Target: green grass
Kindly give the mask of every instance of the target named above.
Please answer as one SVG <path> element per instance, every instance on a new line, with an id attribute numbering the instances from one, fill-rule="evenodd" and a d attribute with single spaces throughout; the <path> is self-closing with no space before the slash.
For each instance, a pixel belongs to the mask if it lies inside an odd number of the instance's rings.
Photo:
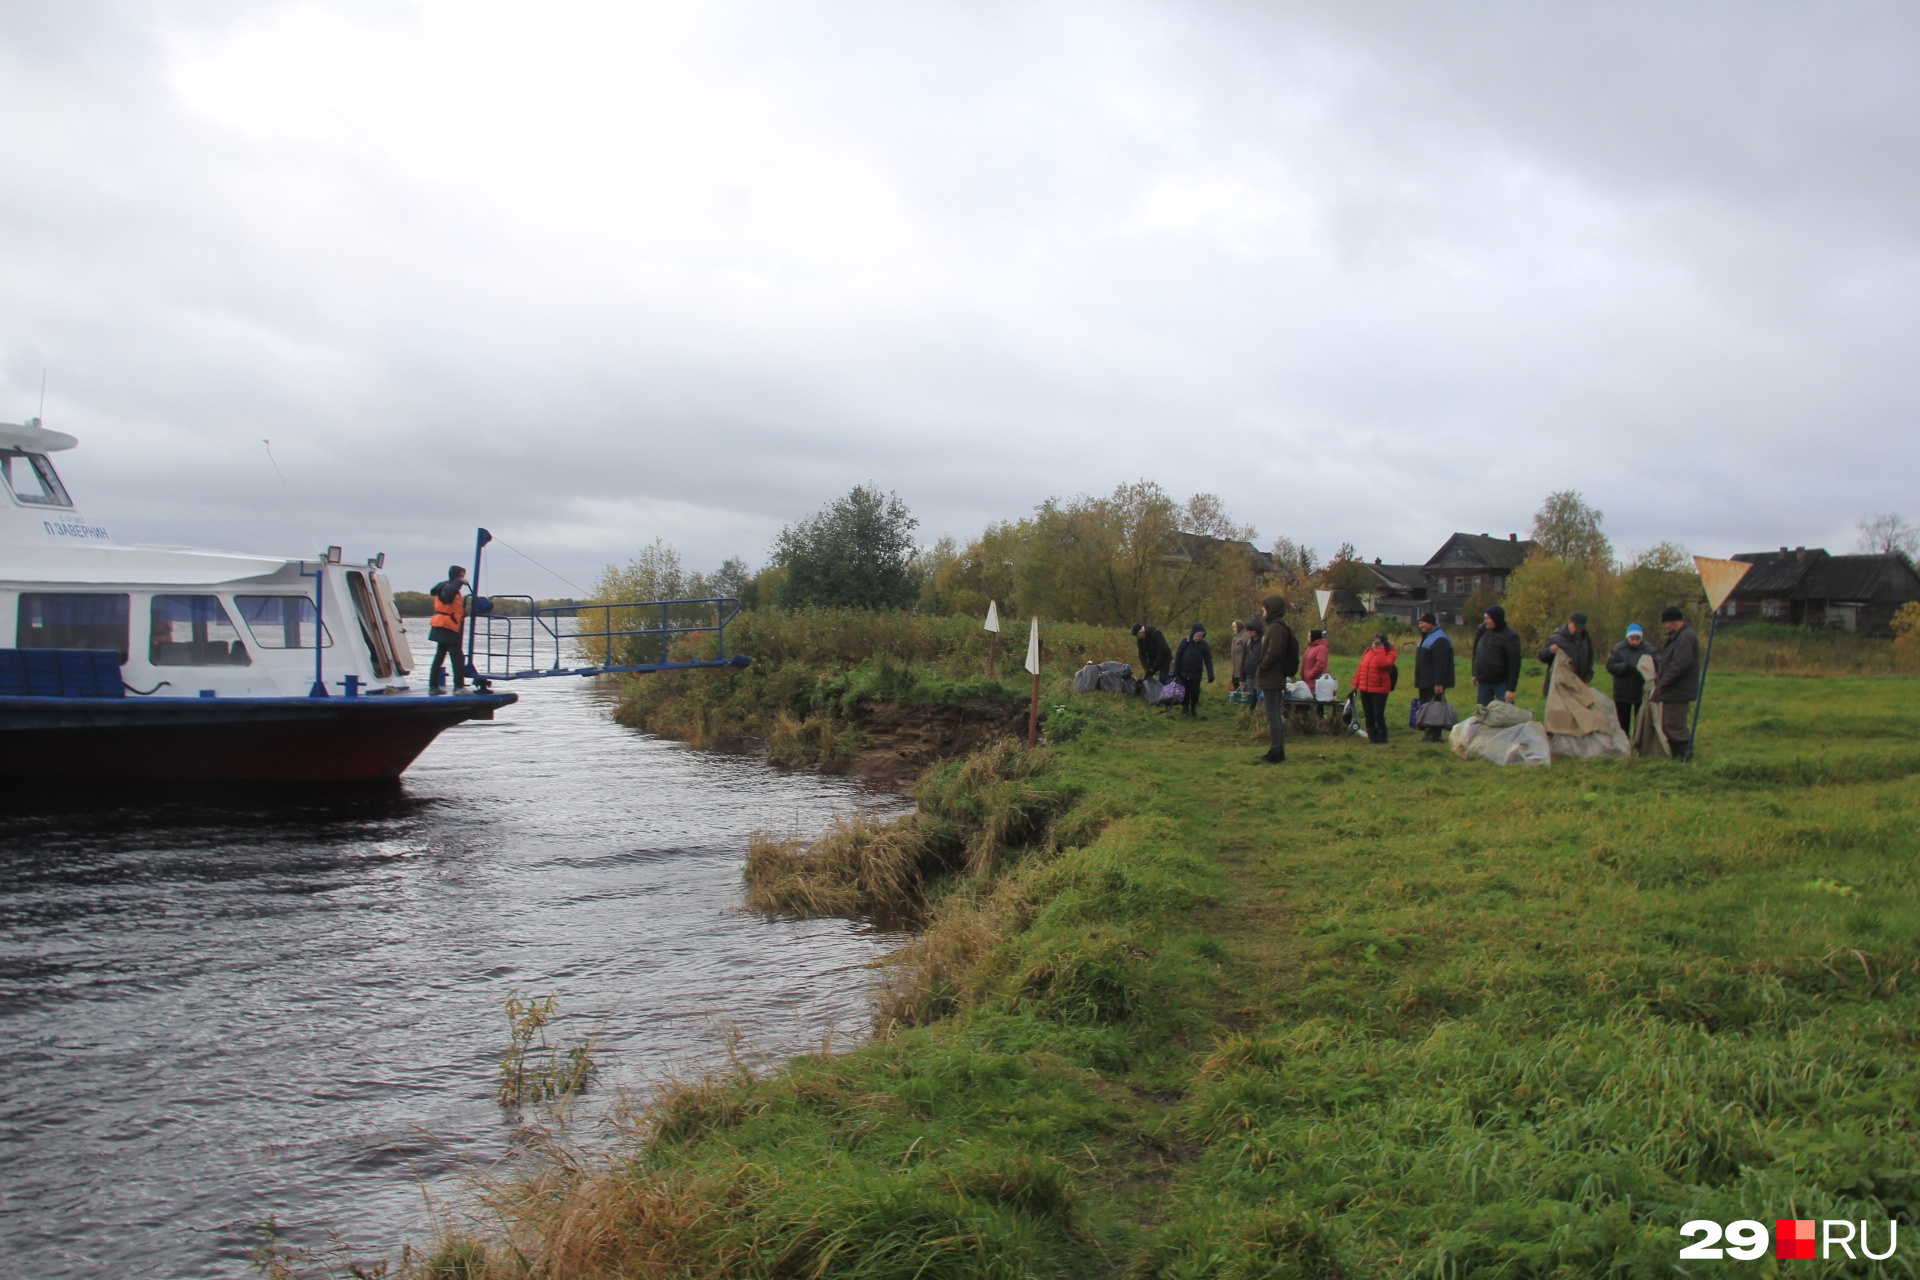
<path id="1" fill-rule="evenodd" d="M 1695 761 L 1562 761 L 1547 770 L 1465 763 L 1401 727 L 1384 748 L 1350 735 L 1293 737 L 1285 766 L 1256 764 L 1264 743 L 1209 685 L 1203 718 L 1189 722 L 1113 697 L 1067 693 L 1064 673 L 1049 682 L 1045 702 L 1073 731 L 1035 778 L 1071 807 L 982 867 L 934 886 L 929 927 L 886 974 L 879 1040 L 844 1054 L 808 1056 L 758 1078 L 740 1072 L 675 1088 L 611 1169 L 541 1167 L 502 1207 L 502 1235 L 462 1264 L 473 1275 L 1354 1277 L 1680 1275 L 1678 1226 L 1693 1218 L 1840 1218 L 1912 1222 L 1920 1208 L 1920 1072 L 1920 874 L 1914 867 L 1920 783 L 1920 679 L 1713 675 Z M 929 785 L 918 821 L 947 820 L 991 801 L 954 769 Z M 1920 1249 L 1909 1244 L 1881 1273 L 1920 1274 Z M 1539 710 L 1541 671 L 1530 663 L 1520 701 Z M 1795 1274 L 1839 1274 L 1835 1264 L 1799 1262 Z M 1772 1262 L 1713 1267 L 1772 1275 Z"/>

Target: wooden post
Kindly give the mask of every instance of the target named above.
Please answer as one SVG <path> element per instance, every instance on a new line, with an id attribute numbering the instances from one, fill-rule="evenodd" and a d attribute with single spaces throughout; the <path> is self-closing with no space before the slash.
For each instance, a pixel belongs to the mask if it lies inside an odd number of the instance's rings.
<path id="1" fill-rule="evenodd" d="M 1030 708 L 1030 717 L 1028 741 L 1027 745 L 1030 751 L 1037 746 L 1037 720 L 1040 685 L 1040 677 L 1037 673 L 1033 678 L 1032 696 Z"/>

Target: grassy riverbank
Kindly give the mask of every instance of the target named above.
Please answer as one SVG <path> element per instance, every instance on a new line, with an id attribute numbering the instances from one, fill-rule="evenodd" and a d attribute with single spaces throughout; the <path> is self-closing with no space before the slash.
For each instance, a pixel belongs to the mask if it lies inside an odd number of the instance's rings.
<path id="1" fill-rule="evenodd" d="M 1920 1209 L 1920 1146 L 1914 1135 L 1920 932 L 1914 813 L 1920 805 L 1920 679 L 1819 679 L 1716 674 L 1696 762 L 1563 762 L 1546 771 L 1467 764 L 1401 730 L 1386 748 L 1349 736 L 1296 738 L 1284 767 L 1255 764 L 1259 747 L 1210 687 L 1207 716 L 1194 723 L 1050 682 L 1046 700 L 1077 733 L 1034 758 L 1015 748 L 935 769 L 905 824 L 779 854 L 763 877 L 787 887 L 763 906 L 844 910 L 906 894 L 930 899 L 928 928 L 884 974 L 877 1039 L 850 1052 L 807 1056 L 766 1075 L 725 1074 L 672 1089 L 613 1164 L 545 1163 L 499 1197 L 500 1235 L 448 1246 L 436 1274 L 450 1276 L 1558 1276 L 1673 1273 L 1680 1224 L 1694 1218 L 1913 1218 Z M 1920 1253 L 1904 1249 L 1892 1273 L 1914 1274 Z"/>
<path id="2" fill-rule="evenodd" d="M 997 736 L 1024 731 L 1032 678 L 1021 669 L 1028 641 L 1025 621 L 1008 619 L 996 662 L 978 619 L 875 611 L 765 609 L 744 612 L 728 629 L 731 649 L 754 657 L 747 669 L 672 673 L 625 682 L 615 716 L 623 723 L 711 749 L 763 745 L 775 765 L 861 773 L 886 784 L 908 787 L 930 763 L 975 749 Z M 1049 625 L 1043 654 L 1048 668 L 1076 667 L 1088 660 L 1134 659 L 1134 641 L 1124 630 L 1077 625 Z M 676 645 L 675 657 L 708 656 L 712 641 L 695 639 Z"/>

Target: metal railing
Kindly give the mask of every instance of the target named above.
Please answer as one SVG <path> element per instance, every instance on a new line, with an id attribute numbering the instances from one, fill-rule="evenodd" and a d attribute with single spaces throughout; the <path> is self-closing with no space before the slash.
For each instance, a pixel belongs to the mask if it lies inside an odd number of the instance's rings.
<path id="1" fill-rule="evenodd" d="M 726 653 L 725 628 L 740 611 L 741 601 L 729 597 L 548 606 L 539 606 L 531 596 L 500 595 L 475 606 L 471 651 L 467 656 L 469 677 L 491 681 L 563 676 L 592 676 L 749 665 L 750 658 Z M 674 661 L 670 653 L 676 639 L 707 634 L 715 636 L 714 657 Z M 499 606 L 504 601 L 524 602 L 524 612 L 504 613 Z"/>

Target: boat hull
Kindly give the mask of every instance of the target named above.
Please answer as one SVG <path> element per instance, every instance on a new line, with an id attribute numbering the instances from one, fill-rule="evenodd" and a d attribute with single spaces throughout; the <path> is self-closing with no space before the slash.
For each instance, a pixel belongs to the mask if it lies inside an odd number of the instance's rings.
<path id="1" fill-rule="evenodd" d="M 80 779 L 220 780 L 271 782 L 358 782 L 396 779 L 443 730 L 469 719 L 491 719 L 495 710 L 518 700 L 510 693 L 330 698 L 161 699 L 0 697 L 0 781 Z"/>

